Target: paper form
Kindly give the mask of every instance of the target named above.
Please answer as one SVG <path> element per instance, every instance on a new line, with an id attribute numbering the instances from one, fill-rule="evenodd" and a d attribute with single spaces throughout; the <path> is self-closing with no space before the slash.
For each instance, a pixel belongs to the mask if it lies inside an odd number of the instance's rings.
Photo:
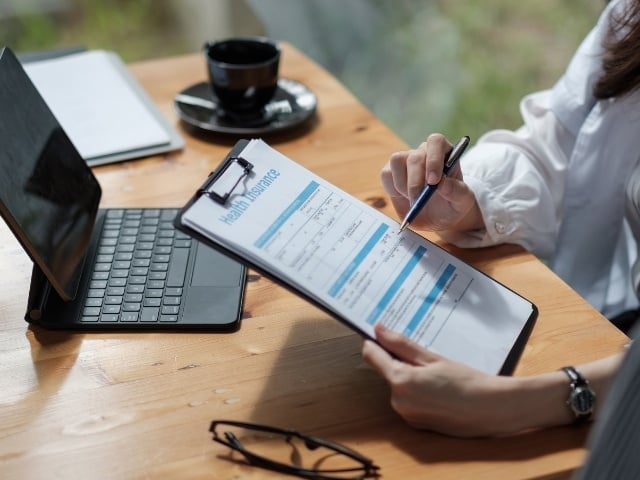
<path id="1" fill-rule="evenodd" d="M 273 273 L 328 307 L 361 331 L 373 337 L 373 326 L 379 321 L 437 353 L 490 373 L 497 373 L 532 312 L 531 303 L 410 230 L 400 233 L 396 222 L 305 169 L 259 140 L 252 140 L 240 155 L 255 166 L 224 206 L 205 196 L 197 200 L 182 216 L 184 224 L 238 253 L 263 269 Z"/>

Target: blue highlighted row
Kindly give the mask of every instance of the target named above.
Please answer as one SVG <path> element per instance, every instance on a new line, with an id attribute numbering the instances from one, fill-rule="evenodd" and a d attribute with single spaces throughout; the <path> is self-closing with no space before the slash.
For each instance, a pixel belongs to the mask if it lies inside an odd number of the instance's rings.
<path id="1" fill-rule="evenodd" d="M 309 199 L 312 194 L 316 191 L 319 185 L 316 181 L 311 181 L 308 186 L 304 189 L 267 229 L 257 240 L 254 244 L 257 248 L 263 248 L 282 226 L 296 211 L 298 211 L 302 204 Z"/>
<path id="2" fill-rule="evenodd" d="M 349 264 L 329 290 L 329 295 L 334 298 L 344 286 L 356 269 L 360 266 L 363 261 L 383 236 L 388 229 L 388 225 L 382 224 L 376 230 L 371 237 L 358 253 L 354 259 Z"/>
<path id="3" fill-rule="evenodd" d="M 367 319 L 368 324 L 373 325 L 392 300 L 408 277 L 412 270 L 414 269 L 426 252 L 426 247 L 421 246 L 414 252 L 409 260 L 398 275 L 396 277 L 381 299 L 371 313 Z"/>
<path id="4" fill-rule="evenodd" d="M 419 324 L 440 294 L 452 276 L 456 267 L 449 263 L 423 302 L 420 307 L 407 326 L 404 331 L 404 336 L 411 337 L 415 329 Z"/>

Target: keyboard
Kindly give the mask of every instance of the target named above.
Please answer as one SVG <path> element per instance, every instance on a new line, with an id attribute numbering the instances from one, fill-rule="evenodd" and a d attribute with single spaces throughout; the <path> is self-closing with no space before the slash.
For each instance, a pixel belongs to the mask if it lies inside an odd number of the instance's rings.
<path id="1" fill-rule="evenodd" d="M 81 315 L 81 323 L 178 323 L 184 295 L 186 270 L 194 241 L 188 236 L 174 229 L 173 221 L 178 209 L 107 209 L 94 263 L 91 269 L 88 288 Z"/>

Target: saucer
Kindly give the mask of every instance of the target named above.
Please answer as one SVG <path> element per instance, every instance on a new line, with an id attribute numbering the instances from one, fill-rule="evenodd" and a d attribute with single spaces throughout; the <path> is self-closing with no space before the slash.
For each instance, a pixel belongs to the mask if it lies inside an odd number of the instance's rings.
<path id="1" fill-rule="evenodd" d="M 284 131 L 300 126 L 312 117 L 316 110 L 317 102 L 316 95 L 300 83 L 286 78 L 279 78 L 278 87 L 273 98 L 263 109 L 259 114 L 249 119 L 238 119 L 229 115 L 217 105 L 217 100 L 207 82 L 198 83 L 189 87 L 177 94 L 174 98 L 174 105 L 181 119 L 189 125 L 211 132 L 240 135 L 261 135 Z"/>

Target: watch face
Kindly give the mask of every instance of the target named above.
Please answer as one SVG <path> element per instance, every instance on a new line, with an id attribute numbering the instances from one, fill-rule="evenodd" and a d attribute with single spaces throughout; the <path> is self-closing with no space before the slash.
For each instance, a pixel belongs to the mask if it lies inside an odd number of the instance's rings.
<path id="1" fill-rule="evenodd" d="M 577 386 L 573 392 L 571 396 L 571 405 L 576 414 L 583 415 L 590 414 L 593 410 L 595 401 L 595 397 L 592 391 L 587 387 L 581 386 Z"/>

